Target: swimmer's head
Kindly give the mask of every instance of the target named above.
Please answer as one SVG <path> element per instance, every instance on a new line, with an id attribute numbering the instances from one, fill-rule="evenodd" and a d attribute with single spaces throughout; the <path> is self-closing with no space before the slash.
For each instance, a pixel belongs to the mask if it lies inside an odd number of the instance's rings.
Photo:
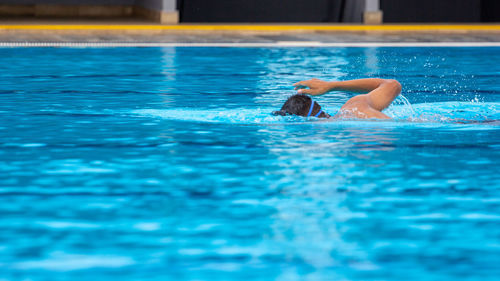
<path id="1" fill-rule="evenodd" d="M 326 118 L 330 117 L 329 115 L 321 110 L 321 106 L 316 102 L 312 100 L 309 96 L 301 94 L 297 94 L 288 98 L 288 99 L 283 105 L 280 111 L 273 112 L 273 115 L 282 115 L 280 116 L 294 115 L 306 117 L 313 116 L 313 117 Z"/>

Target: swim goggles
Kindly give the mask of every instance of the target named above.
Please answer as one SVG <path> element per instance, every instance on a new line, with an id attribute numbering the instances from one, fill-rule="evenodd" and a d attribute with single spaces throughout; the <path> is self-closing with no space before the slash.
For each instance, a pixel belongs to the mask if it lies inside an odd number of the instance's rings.
<path id="1" fill-rule="evenodd" d="M 312 113 L 314 106 L 315 102 L 316 101 L 312 100 L 308 115 L 305 117 L 310 117 Z M 313 117 L 318 117 L 323 111 L 321 110 Z"/>

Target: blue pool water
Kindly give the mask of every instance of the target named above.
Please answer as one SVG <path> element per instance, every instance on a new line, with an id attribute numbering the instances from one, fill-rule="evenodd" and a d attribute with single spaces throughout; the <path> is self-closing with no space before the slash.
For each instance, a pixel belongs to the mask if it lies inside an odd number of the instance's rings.
<path id="1" fill-rule="evenodd" d="M 177 48 L 1 48 L 0 58 L 0 280 L 426 280 L 497 280 L 500 275 L 500 124 L 500 65 L 500 48 Z M 369 77 L 397 78 L 403 85 L 403 95 L 385 112 L 395 118 L 391 121 L 349 121 L 323 122 L 295 117 L 270 116 L 293 92 L 292 83 L 314 77 L 329 80 Z M 315 99 L 332 115 L 352 94 L 338 92 Z"/>

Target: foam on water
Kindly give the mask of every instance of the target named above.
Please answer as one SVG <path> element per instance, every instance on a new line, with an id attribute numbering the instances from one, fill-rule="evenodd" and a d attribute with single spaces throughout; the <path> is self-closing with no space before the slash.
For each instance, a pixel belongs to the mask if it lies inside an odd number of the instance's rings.
<path id="1" fill-rule="evenodd" d="M 435 122 L 483 122 L 487 121 L 500 120 L 500 103 L 494 103 L 492 102 L 488 103 L 466 102 L 439 102 L 435 103 L 423 103 L 414 105 L 415 113 L 417 120 Z"/>
<path id="2" fill-rule="evenodd" d="M 404 97 L 400 103 L 393 104 L 383 112 L 397 121 L 444 123 L 472 123 L 489 122 L 495 120 L 500 120 L 500 103 L 453 102 L 420 103 L 412 105 Z M 166 109 L 145 109 L 135 110 L 130 113 L 141 116 L 181 121 L 215 123 L 240 124 L 271 124 L 300 123 L 315 121 L 325 121 L 325 119 L 311 118 L 305 118 L 293 116 L 284 117 L 271 115 L 271 112 L 277 108 L 267 107 L 252 108 L 242 107 L 243 108 L 223 109 L 215 109 L 211 110 L 186 108 Z M 327 110 L 328 113 L 333 114 L 338 111 L 338 108 L 333 109 Z"/>

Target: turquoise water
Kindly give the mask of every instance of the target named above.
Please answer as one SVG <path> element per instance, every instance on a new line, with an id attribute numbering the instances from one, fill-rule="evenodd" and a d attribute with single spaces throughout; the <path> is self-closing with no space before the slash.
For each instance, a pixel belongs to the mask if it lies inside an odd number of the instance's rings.
<path id="1" fill-rule="evenodd" d="M 177 48 L 1 48 L 0 58 L 0 280 L 300 280 L 498 280 L 500 259 L 500 123 L 500 65 L 500 48 Z M 323 122 L 316 119 L 270 116 L 293 92 L 292 83 L 314 77 L 328 80 L 370 77 L 396 78 L 403 84 L 403 95 L 386 112 L 393 121 L 351 121 Z M 352 94 L 334 93 L 315 99 L 332 115 Z"/>

